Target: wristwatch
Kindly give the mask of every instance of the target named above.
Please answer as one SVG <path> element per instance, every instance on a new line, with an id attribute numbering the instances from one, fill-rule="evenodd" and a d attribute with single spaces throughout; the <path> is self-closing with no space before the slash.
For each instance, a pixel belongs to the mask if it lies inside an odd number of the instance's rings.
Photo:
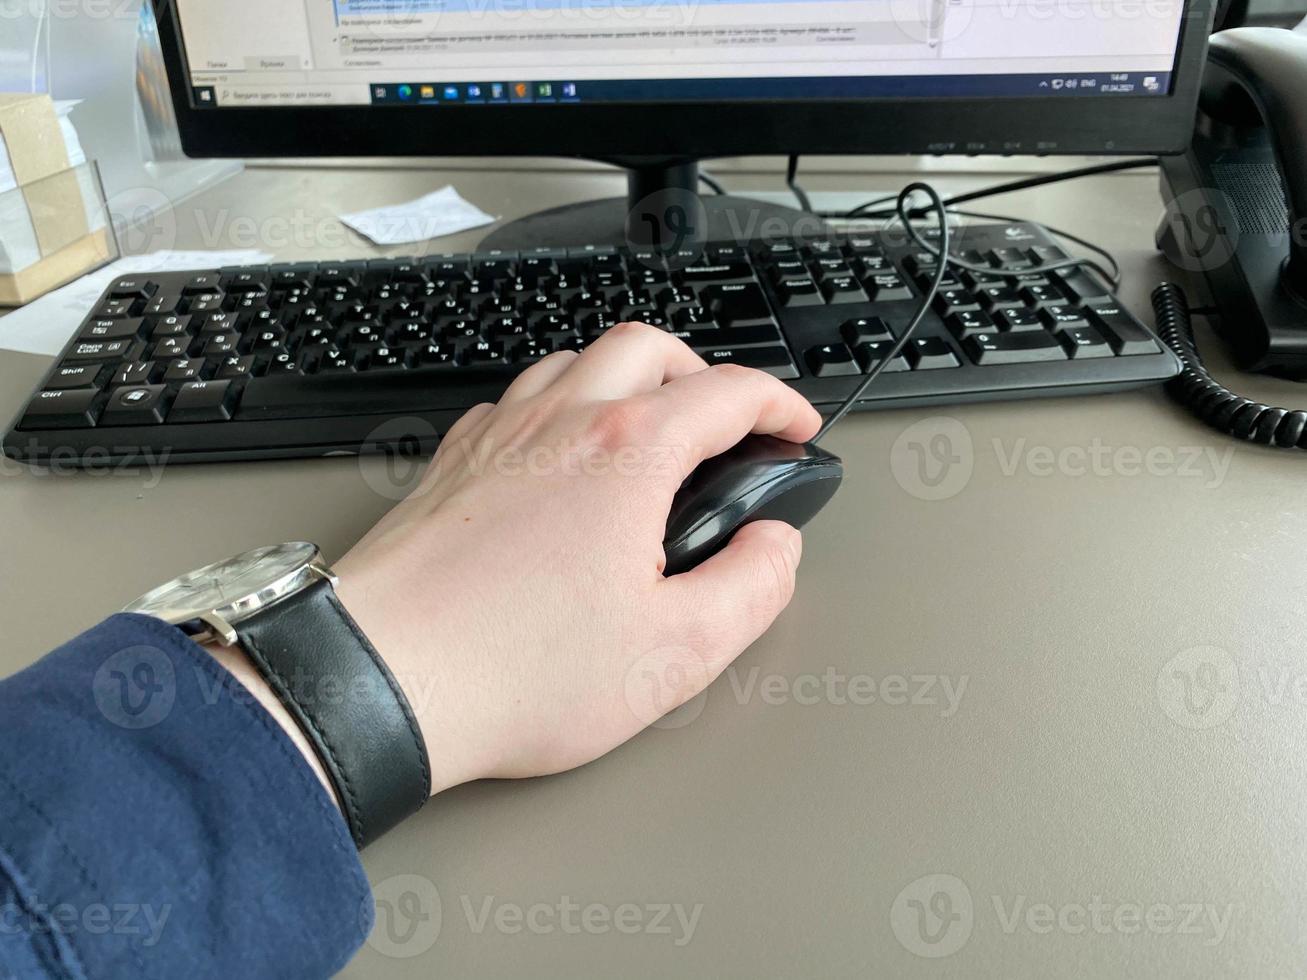
<path id="1" fill-rule="evenodd" d="M 418 810 L 430 796 L 430 770 L 427 749 L 409 703 L 387 667 L 334 593 L 336 578 L 316 546 L 304 541 L 256 549 L 198 569 L 146 593 L 123 611 L 151 616 L 178 627 L 198 642 L 216 641 L 241 647 L 307 736 L 334 786 L 356 846 L 363 847 Z"/>

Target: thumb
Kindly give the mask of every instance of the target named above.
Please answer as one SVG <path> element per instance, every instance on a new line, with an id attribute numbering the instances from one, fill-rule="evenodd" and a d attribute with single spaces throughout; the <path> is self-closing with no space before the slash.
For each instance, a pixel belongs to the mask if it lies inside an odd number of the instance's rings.
<path id="1" fill-rule="evenodd" d="M 705 638 L 704 648 L 700 652 L 714 677 L 769 628 L 793 597 L 797 572 L 802 552 L 801 532 L 780 521 L 759 521 L 740 528 L 725 549 L 690 571 L 665 580 L 665 587 L 676 592 L 674 607 L 696 620 L 686 634 Z"/>

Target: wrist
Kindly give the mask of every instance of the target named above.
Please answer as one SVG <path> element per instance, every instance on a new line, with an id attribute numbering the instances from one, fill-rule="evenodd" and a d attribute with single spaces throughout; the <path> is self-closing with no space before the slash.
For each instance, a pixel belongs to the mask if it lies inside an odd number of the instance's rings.
<path id="1" fill-rule="evenodd" d="M 210 656 L 242 685 L 283 731 L 312 769 L 335 806 L 339 809 L 340 803 L 326 771 L 312 745 L 289 710 L 268 684 L 242 649 L 236 646 L 225 646 L 215 640 L 200 645 Z"/>
<path id="2" fill-rule="evenodd" d="M 420 635 L 409 635 L 405 628 L 415 618 L 403 615 L 385 600 L 394 593 L 368 573 L 366 564 L 344 561 L 336 563 L 336 596 L 370 642 L 394 678 L 411 709 L 427 749 L 431 780 L 431 796 L 482 777 L 491 770 L 482 758 L 489 748 L 477 737 L 468 721 L 475 695 L 475 665 L 467 663 L 447 644 L 442 646 L 427 620 Z"/>

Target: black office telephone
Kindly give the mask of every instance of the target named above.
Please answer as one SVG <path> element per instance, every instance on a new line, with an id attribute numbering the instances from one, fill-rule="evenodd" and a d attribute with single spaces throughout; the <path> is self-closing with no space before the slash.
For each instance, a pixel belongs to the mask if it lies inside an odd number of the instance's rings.
<path id="1" fill-rule="evenodd" d="M 1162 182 L 1167 211 L 1157 242 L 1174 264 L 1205 276 L 1219 314 L 1217 328 L 1242 369 L 1307 381 L 1307 35 L 1275 28 L 1237 28 L 1212 36 L 1194 140 L 1185 155 L 1162 159 Z M 1205 370 L 1192 339 L 1187 302 L 1179 289 L 1167 284 L 1153 295 L 1159 331 L 1185 363 L 1185 371 L 1171 383 L 1171 391 L 1210 423 L 1239 437 L 1274 445 L 1307 447 L 1307 412 L 1278 409 L 1240 397 L 1217 383 Z"/>

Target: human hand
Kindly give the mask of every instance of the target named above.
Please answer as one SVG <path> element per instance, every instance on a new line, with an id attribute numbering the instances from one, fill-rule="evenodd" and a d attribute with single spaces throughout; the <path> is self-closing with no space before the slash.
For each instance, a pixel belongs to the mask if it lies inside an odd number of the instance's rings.
<path id="1" fill-rule="evenodd" d="M 805 442 L 819 429 L 820 416 L 800 395 L 764 373 L 731 365 L 710 366 L 665 331 L 639 324 L 617 326 L 583 353 L 555 352 L 519 376 L 498 404 L 473 408 L 448 433 L 418 487 L 336 564 L 339 597 L 389 666 L 414 708 L 432 760 L 432 793 L 477 778 L 534 776 L 564 771 L 600 757 L 699 692 L 769 627 L 791 598 L 802 545 L 799 531 L 778 522 L 746 525 L 722 552 L 687 574 L 665 578 L 662 544 L 673 495 L 699 462 L 727 450 L 752 431 Z"/>

